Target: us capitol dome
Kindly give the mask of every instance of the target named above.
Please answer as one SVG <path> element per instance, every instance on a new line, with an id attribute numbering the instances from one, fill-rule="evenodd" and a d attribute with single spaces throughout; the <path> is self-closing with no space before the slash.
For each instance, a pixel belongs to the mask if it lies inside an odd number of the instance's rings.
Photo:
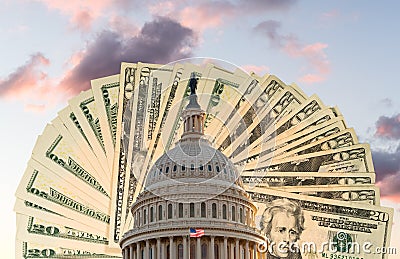
<path id="1" fill-rule="evenodd" d="M 237 259 L 241 258 L 246 259 L 261 258 L 261 254 L 257 253 L 257 245 L 265 240 L 255 225 L 255 217 L 257 209 L 244 189 L 238 172 L 230 160 L 222 153 L 215 149 L 211 145 L 204 137 L 203 125 L 205 113 L 197 102 L 196 89 L 197 79 L 190 79 L 191 93 L 189 97 L 189 102 L 182 114 L 184 122 L 184 132 L 181 138 L 174 148 L 163 154 L 155 163 L 147 175 L 143 192 L 139 196 L 131 208 L 134 221 L 134 227 L 122 236 L 120 243 L 124 259 Z M 200 237 L 189 237 L 189 228 L 197 230 Z"/>

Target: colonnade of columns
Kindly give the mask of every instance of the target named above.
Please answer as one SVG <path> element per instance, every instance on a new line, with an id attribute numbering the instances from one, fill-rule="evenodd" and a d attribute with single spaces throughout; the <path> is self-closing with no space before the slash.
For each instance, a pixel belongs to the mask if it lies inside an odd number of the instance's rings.
<path id="1" fill-rule="evenodd" d="M 122 251 L 123 259 L 201 259 L 205 258 L 210 259 L 260 259 L 267 258 L 265 254 L 258 251 L 256 242 L 241 239 L 215 236 L 204 236 L 200 238 L 189 238 L 188 236 L 170 237 L 166 238 L 158 238 L 134 243 L 124 247 Z M 203 244 L 206 246 L 206 250 L 202 249 Z"/>

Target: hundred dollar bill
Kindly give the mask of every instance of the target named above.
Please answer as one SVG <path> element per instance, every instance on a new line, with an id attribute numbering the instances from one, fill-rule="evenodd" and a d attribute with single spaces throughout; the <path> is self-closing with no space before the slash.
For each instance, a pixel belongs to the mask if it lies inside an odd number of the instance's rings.
<path id="1" fill-rule="evenodd" d="M 351 186 L 350 185 L 342 186 L 335 185 L 335 186 L 324 185 L 306 186 L 292 186 L 270 187 L 266 188 L 260 187 L 251 187 L 245 185 L 245 190 L 253 192 L 262 193 L 266 189 L 272 188 L 273 189 L 277 189 L 281 191 L 303 195 L 317 197 L 342 201 L 348 201 L 360 203 L 364 203 L 374 205 L 380 205 L 380 199 L 379 188 L 373 185 Z"/>
<path id="2" fill-rule="evenodd" d="M 116 139 L 117 117 L 119 96 L 119 74 L 115 75 L 91 80 L 91 84 L 93 95 L 95 100 L 96 108 L 100 125 L 107 157 L 109 166 L 112 166 L 113 164 Z"/>
<path id="3" fill-rule="evenodd" d="M 282 172 L 358 172 L 375 172 L 372 160 L 370 146 L 367 144 L 358 144 L 353 146 L 323 151 L 276 160 L 264 164 L 260 164 L 255 168 L 246 167 L 246 171 L 250 169 L 257 172 L 281 171 Z"/>
<path id="4" fill-rule="evenodd" d="M 292 172 L 255 172 L 250 171 L 242 173 L 241 177 L 243 183 L 250 188 L 257 187 L 274 187 L 297 186 L 327 185 L 366 185 L 375 183 L 375 173 L 368 173 L 364 172 L 360 173 L 334 173 L 306 172 L 299 172 L 295 174 Z"/>
<path id="5" fill-rule="evenodd" d="M 80 124 L 82 130 L 89 141 L 89 143 L 98 142 L 98 144 L 91 147 L 95 148 L 100 147 L 100 150 L 94 151 L 97 153 L 103 152 L 107 158 L 107 162 L 110 173 L 112 169 L 112 165 L 108 162 L 109 160 L 105 145 L 104 138 L 104 134 L 101 130 L 100 121 L 100 117 L 95 98 L 91 89 L 86 91 L 82 92 L 77 96 L 69 100 L 69 104 L 73 113 L 76 117 Z M 109 183 L 111 180 L 111 174 L 106 176 Z"/>
<path id="6" fill-rule="evenodd" d="M 107 158 L 98 141 L 90 142 L 88 138 L 83 131 L 79 121 L 69 105 L 67 107 L 62 110 L 58 112 L 58 117 L 63 123 L 74 139 L 77 144 L 81 149 L 84 154 L 92 161 L 96 161 L 100 165 L 104 172 L 108 172 L 109 168 Z M 96 158 L 95 159 L 91 158 L 92 154 L 95 154 Z"/>
<path id="7" fill-rule="evenodd" d="M 75 146 L 73 142 L 66 136 L 60 134 L 53 125 L 49 124 L 45 128 L 43 134 L 38 139 L 34 147 L 32 154 L 32 158 L 48 168 L 49 169 L 60 174 L 71 174 L 75 176 L 77 180 L 85 183 L 90 188 L 95 190 L 106 198 L 109 198 L 109 185 L 93 168 L 89 163 L 85 162 L 84 157 Z"/>
<path id="8" fill-rule="evenodd" d="M 285 138 L 280 138 L 276 141 L 277 137 L 259 145 L 249 151 L 247 156 L 242 156 L 243 152 L 234 159 L 234 164 L 242 166 L 251 162 L 256 163 L 260 160 L 266 160 L 259 158 L 264 157 L 272 156 L 279 152 L 283 152 L 287 150 L 291 150 L 297 147 L 302 145 L 302 143 L 310 143 L 318 140 L 322 136 L 328 136 L 335 133 L 346 129 L 346 125 L 344 121 L 342 115 L 334 118 L 326 120 L 325 121 L 325 117 L 320 123 L 318 122 L 313 126 L 308 127 L 296 133 L 290 135 Z"/>
<path id="9" fill-rule="evenodd" d="M 104 253 L 109 242 L 106 236 L 93 232 L 89 232 L 76 229 L 67 225 L 62 222 L 54 222 L 44 219 L 17 213 L 16 217 L 17 225 L 17 231 L 16 235 L 17 239 L 23 240 L 29 242 L 37 242 L 38 239 L 43 243 L 49 245 L 56 245 L 63 244 L 63 246 L 68 247 L 81 248 L 81 249 L 90 247 L 91 250 L 100 253 Z"/>
<path id="10" fill-rule="evenodd" d="M 73 259 L 90 258 L 105 258 L 103 259 L 112 258 L 122 258 L 121 254 L 117 255 L 118 254 L 98 253 L 91 250 L 90 247 L 85 248 L 81 248 L 67 247 L 61 244 L 57 245 L 49 245 L 42 243 L 41 244 L 39 239 L 35 242 L 29 242 L 17 239 L 16 240 L 16 258 L 21 258 L 25 259 L 32 258 L 69 258 Z"/>
<path id="11" fill-rule="evenodd" d="M 110 213 L 110 229 L 108 237 L 109 238 L 111 247 L 119 247 L 119 241 L 121 233 L 122 223 L 122 217 L 123 211 L 127 209 L 123 207 L 127 204 L 124 198 L 128 198 L 124 194 L 126 188 L 131 188 L 135 189 L 136 185 L 136 178 L 133 174 L 131 179 L 128 171 L 126 170 L 130 128 L 131 124 L 130 121 L 132 116 L 133 102 L 133 97 L 135 85 L 136 64 L 130 63 L 121 63 L 121 70 L 120 75 L 118 108 L 117 119 L 115 151 L 112 175 Z M 130 179 L 126 187 L 126 179 Z"/>
<path id="12" fill-rule="evenodd" d="M 228 157 L 233 158 L 237 155 L 245 150 L 251 150 L 255 143 L 253 143 L 269 130 L 269 132 L 273 133 L 276 125 L 285 115 L 289 114 L 304 102 L 303 96 L 298 95 L 292 88 L 286 86 L 280 94 L 271 96 L 267 103 L 266 108 L 259 113 L 257 113 L 248 127 L 242 127 L 240 131 L 236 130 L 233 136 L 227 136 L 235 141 L 228 141 L 229 147 L 225 144 L 218 148 L 225 153 Z M 237 137 L 232 137 L 237 133 Z"/>
<path id="13" fill-rule="evenodd" d="M 49 210 L 54 211 L 62 215 L 67 215 L 67 217 L 83 223 L 102 232 L 99 233 L 107 233 L 110 218 L 108 214 L 108 209 L 109 201 L 102 203 L 94 200 L 99 197 L 92 197 L 75 188 L 67 185 L 62 181 L 56 178 L 52 180 L 49 172 L 41 173 L 47 171 L 37 163 L 31 162 L 27 167 L 24 178 L 18 188 L 16 195 L 19 198 L 28 200 L 36 204 Z"/>
<path id="14" fill-rule="evenodd" d="M 390 238 L 393 221 L 393 209 L 389 208 L 347 201 L 339 201 L 284 192 L 273 189 L 264 189 L 262 193 L 249 191 L 249 195 L 259 208 L 255 219 L 259 224 L 268 244 L 265 244 L 263 252 L 271 254 L 281 253 L 283 257 L 293 253 L 299 258 L 387 258 L 387 254 L 372 254 L 375 248 L 389 247 Z M 277 225 L 286 232 L 292 229 L 288 243 L 280 244 L 281 240 L 277 239 L 273 232 Z"/>

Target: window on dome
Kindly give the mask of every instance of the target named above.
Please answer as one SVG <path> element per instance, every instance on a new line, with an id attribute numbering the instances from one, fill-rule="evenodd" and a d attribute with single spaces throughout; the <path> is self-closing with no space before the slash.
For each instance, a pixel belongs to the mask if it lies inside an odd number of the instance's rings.
<path id="1" fill-rule="evenodd" d="M 226 204 L 223 204 L 222 207 L 222 213 L 223 219 L 227 219 L 227 208 Z"/>
<path id="2" fill-rule="evenodd" d="M 215 259 L 219 259 L 219 248 L 218 244 L 214 244 L 214 247 Z"/>
<path id="3" fill-rule="evenodd" d="M 191 169 L 192 171 L 196 168 L 194 168 L 194 164 L 191 164 Z"/>
<path id="4" fill-rule="evenodd" d="M 213 218 L 217 218 L 217 207 L 216 203 L 213 203 L 212 206 L 212 216 Z"/>
<path id="5" fill-rule="evenodd" d="M 162 174 L 162 168 L 160 168 L 159 171 L 159 175 Z"/>
<path id="6" fill-rule="evenodd" d="M 232 206 L 232 221 L 236 221 L 236 213 L 235 208 L 236 207 Z"/>
<path id="7" fill-rule="evenodd" d="M 177 170 L 177 165 L 174 165 L 173 167 L 173 171 L 176 172 Z"/>
<path id="8" fill-rule="evenodd" d="M 243 223 L 243 210 L 241 207 L 239 210 L 239 219 L 240 223 Z"/>
<path id="9" fill-rule="evenodd" d="M 206 206 L 205 202 L 202 202 L 201 205 L 201 217 L 206 217 Z"/>
<path id="10" fill-rule="evenodd" d="M 164 173 L 168 174 L 169 172 L 169 166 L 166 167 L 166 172 Z"/>
<path id="11" fill-rule="evenodd" d="M 147 211 L 148 210 L 144 209 L 143 214 L 143 224 L 147 224 Z"/>
<path id="12" fill-rule="evenodd" d="M 195 216 L 194 213 L 195 215 L 194 210 L 194 203 L 190 203 L 190 217 L 194 217 Z"/>
<path id="13" fill-rule="evenodd" d="M 178 217 L 181 218 L 183 217 L 183 203 L 179 203 L 178 208 L 179 206 L 178 210 L 179 208 Z"/>
<path id="14" fill-rule="evenodd" d="M 182 169 L 181 167 L 182 171 L 185 171 L 186 168 L 185 165 L 182 165 Z"/>
<path id="15" fill-rule="evenodd" d="M 138 226 L 142 225 L 140 223 L 141 218 L 141 214 L 139 210 L 137 214 L 137 218 Z"/>
<path id="16" fill-rule="evenodd" d="M 183 256 L 183 246 L 184 245 L 180 244 L 178 246 L 178 259 L 184 259 Z"/>
<path id="17" fill-rule="evenodd" d="M 166 250 L 166 259 L 173 259 L 171 258 L 170 257 L 170 252 L 169 254 L 170 247 L 171 246 L 167 245 Z M 145 257 L 142 256 L 141 258 L 143 259 Z"/>
<path id="18" fill-rule="evenodd" d="M 210 163 L 208 166 L 208 171 L 212 172 L 210 171 L 212 171 L 212 167 Z"/>
<path id="19" fill-rule="evenodd" d="M 216 166 L 216 170 L 219 174 L 220 170 L 220 168 L 217 164 Z"/>
<path id="20" fill-rule="evenodd" d="M 190 246 L 190 259 L 194 259 L 196 256 L 196 249 L 195 244 L 192 243 Z"/>
<path id="21" fill-rule="evenodd" d="M 208 248 L 207 244 L 203 243 L 201 246 L 201 258 L 204 259 L 208 259 L 208 254 L 207 256 Z"/>
<path id="22" fill-rule="evenodd" d="M 158 220 L 162 220 L 162 216 L 163 212 L 162 209 L 162 205 L 159 205 L 158 208 Z"/>
<path id="23" fill-rule="evenodd" d="M 168 204 L 168 219 L 171 219 L 172 217 L 172 204 Z"/>
<path id="24" fill-rule="evenodd" d="M 201 164 L 199 168 L 202 172 L 204 170 L 204 166 L 202 165 Z"/>
<path id="25" fill-rule="evenodd" d="M 224 168 L 223 172 L 224 170 L 224 174 L 227 174 L 227 171 L 225 167 Z"/>
<path id="26" fill-rule="evenodd" d="M 150 222 L 153 222 L 154 220 L 154 208 L 152 207 L 150 207 Z"/>

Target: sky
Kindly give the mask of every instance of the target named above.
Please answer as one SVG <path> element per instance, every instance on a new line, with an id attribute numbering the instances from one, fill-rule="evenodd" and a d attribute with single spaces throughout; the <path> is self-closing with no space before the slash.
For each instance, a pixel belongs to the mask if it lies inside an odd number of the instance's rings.
<path id="1" fill-rule="evenodd" d="M 173 1 L 95 0 L 1 0 L 0 9 L 0 114 L 1 118 L 0 135 L 1 141 L 0 156 L 2 180 L 0 184 L 2 216 L 0 226 L 4 233 L 0 238 L 2 258 L 14 258 L 15 215 L 13 211 L 15 191 L 22 176 L 37 137 L 60 109 L 67 105 L 67 100 L 89 87 L 91 79 L 119 73 L 120 61 L 165 63 L 188 57 L 209 57 L 225 60 L 248 71 L 274 74 L 286 83 L 296 83 L 307 95 L 317 94 L 326 105 L 338 107 L 346 120 L 347 126 L 355 129 L 360 141 L 370 143 L 377 177 L 377 183 L 381 188 L 381 204 L 395 208 L 394 234 L 400 232 L 400 87 L 398 79 L 400 54 L 400 17 L 398 13 L 400 2 L 395 0 L 379 1 L 355 0 L 351 1 L 261 0 L 229 0 L 207 1 L 181 0 Z M 398 246 L 398 255 L 390 258 L 400 258 L 400 241 L 392 237 L 392 246 Z"/>

